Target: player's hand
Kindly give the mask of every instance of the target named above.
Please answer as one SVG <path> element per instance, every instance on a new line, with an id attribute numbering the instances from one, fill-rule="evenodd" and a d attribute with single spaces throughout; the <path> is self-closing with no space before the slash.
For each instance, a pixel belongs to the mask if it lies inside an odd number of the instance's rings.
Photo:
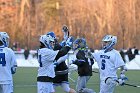
<path id="1" fill-rule="evenodd" d="M 66 41 L 64 39 L 60 44 L 62 47 L 66 45 Z"/>
<path id="2" fill-rule="evenodd" d="M 55 62 L 53 64 L 55 68 L 58 64 L 58 62 Z"/>
<path id="3" fill-rule="evenodd" d="M 16 67 L 11 67 L 11 74 L 15 74 L 16 72 Z"/>
<path id="4" fill-rule="evenodd" d="M 69 37 L 66 42 L 66 46 L 67 46 L 71 47 L 73 43 L 74 40 L 73 37 Z"/>
<path id="5" fill-rule="evenodd" d="M 127 81 L 129 79 L 124 75 L 126 74 L 120 74 L 120 79 Z"/>
<path id="6" fill-rule="evenodd" d="M 121 72 L 120 77 L 118 80 L 119 85 L 122 86 L 126 83 L 124 82 L 128 80 L 128 78 L 124 75 L 126 74 L 122 74 Z"/>
<path id="7" fill-rule="evenodd" d="M 68 63 L 71 64 L 75 63 L 75 60 L 72 60 Z"/>
<path id="8" fill-rule="evenodd" d="M 105 83 L 108 85 L 113 85 L 111 84 L 115 85 L 118 85 L 118 82 L 116 82 L 116 79 L 109 77 L 108 76 L 105 80 Z"/>
<path id="9" fill-rule="evenodd" d="M 125 80 L 119 79 L 118 78 L 118 83 L 120 86 L 124 86 L 125 82 Z"/>

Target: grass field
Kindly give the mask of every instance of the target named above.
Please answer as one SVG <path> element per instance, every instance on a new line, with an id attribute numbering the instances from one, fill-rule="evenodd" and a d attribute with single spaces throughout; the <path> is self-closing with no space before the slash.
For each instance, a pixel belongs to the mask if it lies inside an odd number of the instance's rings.
<path id="1" fill-rule="evenodd" d="M 36 91 L 37 89 L 36 84 L 37 68 L 19 68 L 18 67 L 17 72 L 14 76 L 14 93 L 37 93 Z M 140 71 L 137 71 L 133 70 L 131 71 L 127 71 L 127 73 L 126 74 L 129 79 L 129 81 L 127 83 L 133 84 L 140 85 Z M 127 86 L 120 86 L 116 87 L 116 88 L 114 93 L 140 93 L 140 88 L 138 88 Z M 87 85 L 88 88 L 92 88 L 93 89 L 98 93 L 99 91 L 99 77 L 97 73 L 93 73 L 93 75 Z M 73 79 L 76 80 L 77 78 L 77 74 L 78 73 L 74 72 L 69 76 Z M 64 93 L 60 87 L 59 86 L 56 90 L 56 93 Z M 69 79 L 70 83 L 70 86 L 73 88 L 75 88 L 75 83 L 70 80 Z"/>

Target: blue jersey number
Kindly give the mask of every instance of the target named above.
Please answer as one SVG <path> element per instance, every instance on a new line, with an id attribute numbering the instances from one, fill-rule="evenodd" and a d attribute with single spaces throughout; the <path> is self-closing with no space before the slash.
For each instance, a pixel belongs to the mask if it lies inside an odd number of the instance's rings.
<path id="1" fill-rule="evenodd" d="M 102 58 L 101 69 L 104 70 L 105 70 L 105 65 L 106 61 L 103 59 Z"/>
<path id="2" fill-rule="evenodd" d="M 5 55 L 5 53 L 0 53 L 0 64 L 2 64 L 2 66 L 6 66 Z"/>
<path id="3" fill-rule="evenodd" d="M 41 56 L 41 55 L 38 56 L 39 60 L 38 59 L 40 66 L 41 67 L 42 67 Z"/>

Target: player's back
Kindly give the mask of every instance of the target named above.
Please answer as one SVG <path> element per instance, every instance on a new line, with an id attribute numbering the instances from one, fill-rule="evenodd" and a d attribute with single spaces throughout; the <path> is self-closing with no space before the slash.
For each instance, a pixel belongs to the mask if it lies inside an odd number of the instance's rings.
<path id="1" fill-rule="evenodd" d="M 39 69 L 38 70 L 38 76 L 45 76 L 54 77 L 55 75 L 54 71 L 54 67 L 53 63 L 56 56 L 58 52 L 59 51 L 55 51 L 47 48 L 41 48 L 43 49 L 39 49 L 38 52 L 38 61 L 40 65 Z"/>
<path id="2" fill-rule="evenodd" d="M 12 64 L 13 60 L 13 53 L 14 53 L 10 48 L 4 47 L 0 47 L 0 81 L 2 82 L 3 81 L 7 81 L 12 80 L 11 68 L 14 64 L 13 62 Z"/>

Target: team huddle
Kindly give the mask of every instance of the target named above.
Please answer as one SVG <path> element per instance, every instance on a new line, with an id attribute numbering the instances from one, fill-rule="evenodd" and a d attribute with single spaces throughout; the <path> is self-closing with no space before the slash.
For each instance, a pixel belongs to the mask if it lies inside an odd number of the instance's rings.
<path id="1" fill-rule="evenodd" d="M 90 52 L 87 45 L 86 40 L 85 38 L 78 38 L 74 40 L 74 38 L 69 35 L 69 30 L 67 26 L 63 26 L 62 31 L 64 35 L 63 40 L 62 42 L 58 42 L 58 41 L 54 32 L 49 32 L 45 34 L 40 36 L 39 40 L 40 44 L 40 48 L 37 51 L 38 60 L 39 64 L 37 79 L 37 93 L 53 93 L 57 92 L 56 88 L 57 86 L 61 86 L 63 90 L 67 93 L 97 93 L 93 90 L 95 89 L 90 89 L 85 86 L 92 75 L 92 66 L 94 63 L 94 61 L 96 61 L 98 65 L 99 69 L 100 79 L 100 92 L 98 93 L 113 93 L 116 86 L 119 85 L 124 85 L 127 78 L 125 75 L 125 71 L 127 71 L 127 70 L 119 52 L 113 48 L 114 46 L 117 42 L 117 37 L 112 35 L 107 35 L 103 37 L 102 42 L 102 49 L 97 52 L 93 53 Z M 8 48 L 9 41 L 9 37 L 7 33 L 5 32 L 0 32 L 0 85 L 0 93 L 13 93 L 13 83 L 12 76 L 16 71 L 17 64 L 16 61 L 14 53 L 10 48 Z M 69 84 L 68 77 L 69 70 L 68 67 L 65 62 L 67 58 L 68 60 L 69 51 L 73 50 L 75 57 L 76 58 L 69 61 L 69 64 L 73 64 L 77 65 L 78 78 L 77 79 L 76 89 L 72 89 Z M 121 68 L 121 72 L 119 77 L 116 75 L 118 68 Z"/>

